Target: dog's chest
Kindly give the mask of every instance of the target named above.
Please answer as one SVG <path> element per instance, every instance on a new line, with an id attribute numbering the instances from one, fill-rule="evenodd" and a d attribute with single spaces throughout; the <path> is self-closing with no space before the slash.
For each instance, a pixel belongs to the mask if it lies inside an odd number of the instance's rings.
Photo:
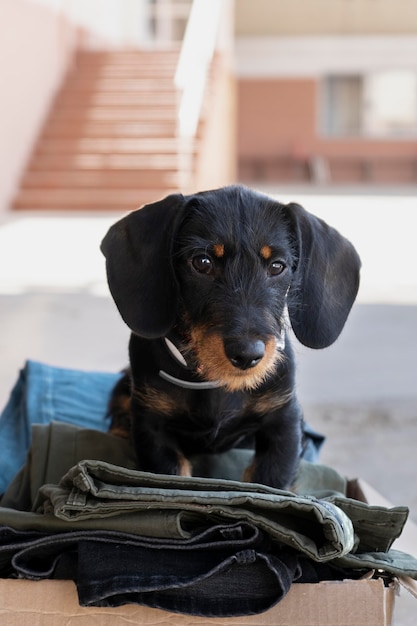
<path id="1" fill-rule="evenodd" d="M 208 392 L 202 392 L 190 394 L 187 399 L 184 412 L 170 418 L 170 429 L 181 442 L 186 453 L 188 447 L 192 452 L 205 451 L 221 452 L 239 444 L 245 439 L 252 436 L 259 427 L 260 419 L 251 412 L 246 409 L 245 394 L 240 392 L 228 393 L 221 390 L 212 390 Z"/>

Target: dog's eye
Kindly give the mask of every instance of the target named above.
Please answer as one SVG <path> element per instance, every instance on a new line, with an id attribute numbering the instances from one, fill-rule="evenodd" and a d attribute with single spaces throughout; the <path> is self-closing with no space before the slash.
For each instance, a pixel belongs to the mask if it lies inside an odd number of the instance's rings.
<path id="1" fill-rule="evenodd" d="M 282 273 L 286 268 L 285 264 L 280 261 L 273 261 L 268 267 L 268 271 L 271 276 L 276 276 Z"/>
<path id="2" fill-rule="evenodd" d="M 202 274 L 210 274 L 213 270 L 213 262 L 209 256 L 202 254 L 192 257 L 192 265 L 194 269 L 198 272 Z"/>

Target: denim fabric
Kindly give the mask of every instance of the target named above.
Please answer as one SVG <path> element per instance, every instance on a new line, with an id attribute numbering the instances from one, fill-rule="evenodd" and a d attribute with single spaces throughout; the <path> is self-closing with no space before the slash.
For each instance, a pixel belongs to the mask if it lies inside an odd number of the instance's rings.
<path id="1" fill-rule="evenodd" d="M 304 421 L 303 424 L 304 439 L 303 448 L 301 456 L 303 460 L 313 463 L 317 462 L 319 458 L 319 454 L 321 449 L 325 442 L 325 436 L 319 433 L 312 428 L 309 424 Z"/>
<path id="2" fill-rule="evenodd" d="M 231 525 L 215 525 L 201 530 L 188 538 L 174 539 L 147 537 L 117 531 L 85 530 L 55 533 L 28 531 L 23 532 L 6 526 L 0 528 L 0 576 L 4 577 L 9 571 L 16 575 L 33 579 L 54 578 L 55 566 L 61 554 L 69 550 L 77 549 L 80 542 L 90 543 L 91 550 L 96 543 L 108 543 L 112 545 L 127 545 L 130 549 L 141 548 L 153 551 L 165 550 L 178 556 L 183 552 L 190 554 L 205 553 L 206 549 L 214 552 L 222 550 L 240 551 L 251 548 L 269 548 L 270 540 L 255 527 L 245 523 L 238 523 Z M 190 566 L 189 571 L 200 568 L 204 569 L 205 565 L 195 563 Z M 105 569 L 113 569 L 115 563 L 109 563 Z M 140 560 L 130 568 L 135 571 Z M 175 567 L 172 576 L 175 581 Z M 93 568 L 97 564 L 93 558 Z M 67 574 L 64 578 L 74 578 Z M 92 560 L 87 555 L 86 560 Z"/>
<path id="3" fill-rule="evenodd" d="M 87 543 L 79 545 L 79 557 L 83 565 L 79 575 L 77 586 L 80 604 L 84 606 L 99 606 L 112 607 L 132 602 L 170 611 L 209 617 L 221 617 L 256 614 L 264 611 L 276 604 L 286 595 L 294 579 L 300 575 L 296 554 L 290 550 L 268 551 L 253 545 L 240 549 L 231 541 L 210 550 L 199 550 L 197 546 L 180 550 L 142 549 L 134 550 L 128 545 L 118 545 L 102 544 L 99 550 L 91 555 L 91 546 Z"/>
<path id="4" fill-rule="evenodd" d="M 2 452 L 0 459 L 0 495 L 4 493 L 15 475 L 23 465 L 31 442 L 31 428 L 33 424 L 48 424 L 53 421 L 76 425 L 85 428 L 107 432 L 111 421 L 106 414 L 110 393 L 122 374 L 78 370 L 55 367 L 34 361 L 28 360 L 20 373 L 17 381 L 11 392 L 9 400 L 0 416 L 0 444 Z M 306 425 L 303 458 L 311 462 L 316 461 L 324 438 Z"/>
<path id="5" fill-rule="evenodd" d="M 292 557 L 297 554 L 298 570 L 293 572 L 295 582 L 307 582 L 360 576 L 361 572 L 372 570 L 382 570 L 397 576 L 408 576 L 417 580 L 417 558 L 395 549 L 385 552 L 352 553 L 326 563 L 317 563 L 299 553 L 276 544 L 256 527 L 244 522 L 229 525 L 214 525 L 186 539 L 163 539 L 143 537 L 117 531 L 82 530 L 52 534 L 32 531 L 20 531 L 6 527 L 0 527 L 0 577 L 17 576 L 34 579 L 51 578 L 71 578 L 79 584 L 80 597 L 85 604 L 100 604 L 104 606 L 115 606 L 122 603 L 122 595 L 126 602 L 133 601 L 133 596 L 124 596 L 138 591 L 149 592 L 163 589 L 167 591 L 168 586 L 184 586 L 187 580 L 190 584 L 220 573 L 223 565 L 228 559 L 236 565 L 244 555 L 251 557 L 245 563 L 246 573 L 240 570 L 244 577 L 258 574 L 247 566 L 257 561 L 263 561 L 261 569 L 265 571 L 265 563 L 282 571 L 274 559 L 278 558 L 288 567 L 295 564 Z M 133 586 L 132 580 L 140 581 L 140 586 Z M 214 578 L 209 584 L 217 584 Z"/>
<path id="6" fill-rule="evenodd" d="M 31 428 L 33 424 L 49 424 L 52 420 L 104 431 L 108 430 L 110 422 L 106 415 L 110 392 L 120 377 L 120 374 L 76 370 L 55 367 L 29 360 L 21 371 L 7 403 L 0 417 L 0 444 L 2 452 L 0 459 L 0 494 L 4 493 L 12 479 L 23 465 L 31 442 Z"/>
<path id="7" fill-rule="evenodd" d="M 187 540 L 177 541 L 152 540 L 122 533 L 76 532 L 47 536 L 34 533 L 21 533 L 5 528 L 0 530 L 0 575 L 12 575 L 31 579 L 54 578 L 71 578 L 76 581 L 80 604 L 84 606 L 117 606 L 131 602 L 178 612 L 206 616 L 227 616 L 259 613 L 279 602 L 287 593 L 293 581 L 301 575 L 295 551 L 271 546 L 269 539 L 255 527 L 243 522 L 228 526 L 214 526 Z"/>

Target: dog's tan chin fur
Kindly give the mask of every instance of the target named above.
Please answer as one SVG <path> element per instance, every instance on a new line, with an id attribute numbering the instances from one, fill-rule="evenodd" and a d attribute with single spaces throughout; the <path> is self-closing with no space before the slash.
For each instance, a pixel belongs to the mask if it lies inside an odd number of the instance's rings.
<path id="1" fill-rule="evenodd" d="M 204 328 L 193 329 L 191 334 L 192 346 L 193 351 L 199 364 L 199 371 L 205 379 L 212 382 L 217 381 L 229 391 L 252 390 L 260 386 L 275 370 L 277 364 L 283 357 L 283 353 L 278 350 L 275 337 L 271 337 L 266 344 L 265 356 L 258 365 L 247 370 L 239 370 L 232 365 L 224 352 L 223 341 L 220 335 L 206 333 Z"/>
<path id="2" fill-rule="evenodd" d="M 272 366 L 269 371 L 265 371 L 261 373 L 257 374 L 254 372 L 250 375 L 244 372 L 241 374 L 238 373 L 231 375 L 229 379 L 219 380 L 224 386 L 226 390 L 231 392 L 236 391 L 248 391 L 253 390 L 261 386 L 263 382 L 267 379 L 269 373 L 271 373 L 274 369 Z"/>

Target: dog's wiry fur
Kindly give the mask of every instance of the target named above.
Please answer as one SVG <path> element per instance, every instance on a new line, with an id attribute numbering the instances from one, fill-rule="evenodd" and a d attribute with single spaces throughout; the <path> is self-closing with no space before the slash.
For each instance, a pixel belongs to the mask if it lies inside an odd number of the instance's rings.
<path id="1" fill-rule="evenodd" d="M 139 470 L 181 475 L 193 472 L 189 458 L 198 453 L 222 452 L 233 447 L 253 444 L 256 456 L 242 478 L 281 488 L 289 488 L 296 472 L 302 444 L 302 418 L 294 390 L 294 361 L 291 346 L 286 334 L 289 323 L 300 343 L 313 348 L 323 348 L 334 342 L 342 330 L 358 290 L 360 261 L 352 245 L 335 230 L 296 204 L 284 204 L 239 185 L 187 196 L 173 195 L 130 214 L 111 227 L 102 244 L 111 292 L 122 316 L 132 331 L 130 343 L 130 381 L 120 383 L 115 396 L 126 397 L 129 387 L 131 428 Z"/>

